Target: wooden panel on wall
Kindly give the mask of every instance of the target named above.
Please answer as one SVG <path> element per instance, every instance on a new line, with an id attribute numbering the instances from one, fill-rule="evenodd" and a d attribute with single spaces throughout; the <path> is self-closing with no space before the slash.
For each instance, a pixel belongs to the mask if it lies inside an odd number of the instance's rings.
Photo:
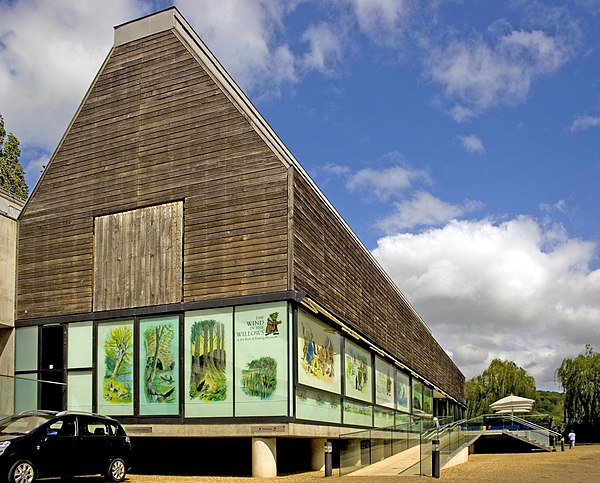
<path id="1" fill-rule="evenodd" d="M 183 202 L 174 202 L 95 218 L 94 229 L 94 296 L 93 305 L 95 311 L 175 303 L 180 302 L 182 297 L 182 244 L 183 222 Z"/>

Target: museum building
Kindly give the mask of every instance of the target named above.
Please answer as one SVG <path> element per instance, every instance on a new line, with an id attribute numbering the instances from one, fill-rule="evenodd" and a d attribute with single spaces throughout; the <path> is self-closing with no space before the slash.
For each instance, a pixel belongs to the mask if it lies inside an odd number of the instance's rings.
<path id="1" fill-rule="evenodd" d="M 322 453 L 322 442 L 359 429 L 388 427 L 435 416 L 461 416 L 465 405 L 465 379 L 414 309 L 176 8 L 172 8 L 116 27 L 113 46 L 18 219 L 18 237 L 15 323 L 14 412 L 32 409 L 67 409 L 91 411 L 118 417 L 133 438 L 207 438 L 217 444 L 244 440 L 252 450 L 252 464 L 277 464 L 276 449 L 292 440 L 310 441 L 315 462 Z"/>

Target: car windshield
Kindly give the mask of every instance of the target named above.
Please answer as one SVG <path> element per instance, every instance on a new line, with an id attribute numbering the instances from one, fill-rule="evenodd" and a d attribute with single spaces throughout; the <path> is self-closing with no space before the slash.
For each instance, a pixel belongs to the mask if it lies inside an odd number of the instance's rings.
<path id="1" fill-rule="evenodd" d="M 30 432 L 49 420 L 49 416 L 39 415 L 16 415 L 18 416 L 13 416 L 0 420 L 0 434 L 25 434 Z"/>

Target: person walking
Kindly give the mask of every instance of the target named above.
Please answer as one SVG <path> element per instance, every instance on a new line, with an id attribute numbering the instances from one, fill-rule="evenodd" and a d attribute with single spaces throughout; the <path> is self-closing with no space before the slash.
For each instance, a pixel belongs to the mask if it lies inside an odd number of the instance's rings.
<path id="1" fill-rule="evenodd" d="M 570 449 L 573 449 L 575 446 L 576 435 L 572 429 L 568 435 L 568 436 L 570 443 Z"/>

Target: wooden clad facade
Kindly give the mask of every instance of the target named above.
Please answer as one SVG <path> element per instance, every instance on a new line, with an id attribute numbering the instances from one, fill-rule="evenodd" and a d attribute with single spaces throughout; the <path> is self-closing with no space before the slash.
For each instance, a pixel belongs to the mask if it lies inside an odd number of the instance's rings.
<path id="1" fill-rule="evenodd" d="M 118 44 L 113 48 L 20 218 L 18 265 L 17 324 L 38 324 L 51 317 L 84 316 L 93 312 L 177 303 L 184 304 L 235 297 L 294 291 L 303 292 L 379 346 L 464 404 L 464 378 L 408 303 L 247 100 L 217 64 L 206 62 L 211 58 L 185 29 L 171 28 Z M 178 206 L 173 215 L 182 221 L 174 228 L 167 215 L 159 216 L 158 241 L 127 248 L 140 252 L 138 261 L 130 263 L 130 280 L 107 251 L 116 244 L 117 218 L 128 212 L 130 225 L 143 210 L 161 210 L 161 206 Z M 146 286 L 140 273 L 144 253 L 159 253 L 166 245 L 180 251 L 180 258 L 170 259 L 165 275 L 165 287 L 155 288 L 161 274 L 150 274 Z M 134 294 L 119 294 L 123 287 L 137 286 Z M 148 297 L 147 290 L 155 290 L 157 297 Z"/>
<path id="2" fill-rule="evenodd" d="M 102 216 L 185 199 L 182 289 L 183 302 L 284 290 L 288 288 L 288 243 L 287 168 L 265 144 L 247 120 L 235 107 L 173 32 L 164 33 L 116 47 L 109 57 L 30 200 L 20 221 L 17 319 L 23 319 L 92 312 L 93 303 L 93 258 L 94 220 Z M 115 308 L 102 304 L 97 308 Z"/>

